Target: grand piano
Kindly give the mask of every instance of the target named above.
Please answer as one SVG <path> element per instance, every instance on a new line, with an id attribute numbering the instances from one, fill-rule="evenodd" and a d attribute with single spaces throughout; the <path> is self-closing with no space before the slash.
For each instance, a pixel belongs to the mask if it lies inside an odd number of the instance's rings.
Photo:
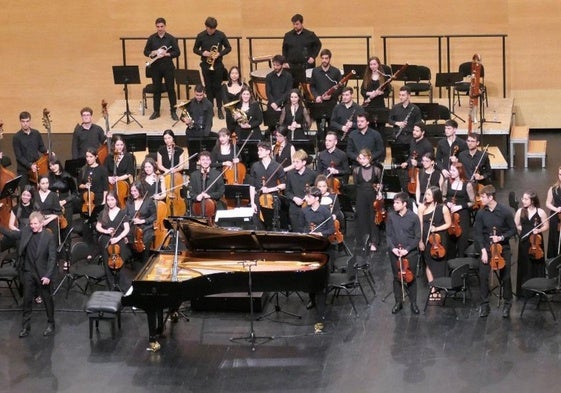
<path id="1" fill-rule="evenodd" d="M 315 235 L 280 232 L 241 230 L 234 230 L 212 227 L 195 220 L 186 219 L 176 223 L 183 235 L 188 250 L 177 254 L 173 252 L 161 252 L 152 256 L 134 279 L 130 288 L 122 299 L 123 306 L 132 306 L 142 309 L 147 313 L 149 333 L 149 341 L 151 350 L 158 350 L 160 346 L 157 340 L 164 327 L 164 310 L 177 310 L 182 302 L 211 294 L 249 291 L 249 268 L 251 272 L 252 291 L 301 291 L 313 293 L 322 291 L 327 284 L 329 258 L 326 251 L 330 244 L 328 239 Z"/>

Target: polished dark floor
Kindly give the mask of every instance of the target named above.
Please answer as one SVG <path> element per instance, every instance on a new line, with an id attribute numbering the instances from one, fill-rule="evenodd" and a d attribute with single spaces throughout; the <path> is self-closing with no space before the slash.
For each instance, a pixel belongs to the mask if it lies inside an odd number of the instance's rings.
<path id="1" fill-rule="evenodd" d="M 190 321 L 182 319 L 176 324 L 168 324 L 161 351 L 157 353 L 146 352 L 147 330 L 144 313 L 124 310 L 122 331 L 112 341 L 108 322 L 101 324 L 99 333 L 89 340 L 87 318 L 82 309 L 88 297 L 73 289 L 67 301 L 61 292 L 56 297 L 56 336 L 45 338 L 41 335 L 46 323 L 45 311 L 38 305 L 33 315 L 31 335 L 25 339 L 18 338 L 22 314 L 5 289 L 0 290 L 0 391 L 13 392 L 357 392 L 499 392 L 556 391 L 561 381 L 561 330 L 545 310 L 537 311 L 531 306 L 520 319 L 521 301 L 515 301 L 510 320 L 502 319 L 496 306 L 487 319 L 480 319 L 477 314 L 478 292 L 474 283 L 474 303 L 465 305 L 454 301 L 445 307 L 431 306 L 424 315 L 413 316 L 408 307 L 395 316 L 391 314 L 392 295 L 384 303 L 382 299 L 390 290 L 391 280 L 387 258 L 383 249 L 370 256 L 376 283 L 377 296 L 368 291 L 370 305 L 355 296 L 359 317 L 352 315 L 348 300 L 340 297 L 330 309 L 323 333 L 313 333 L 317 317 L 294 295 L 281 299 L 282 309 L 303 315 L 301 320 L 279 314 L 254 324 L 257 336 L 275 336 L 273 340 L 258 346 L 253 353 L 247 343 L 231 343 L 231 337 L 248 335 L 249 329 L 248 313 L 187 312 Z M 561 161 L 555 151 L 561 139 L 559 134 L 548 133 L 549 147 L 548 168 L 542 171 L 538 161 L 532 161 L 528 170 L 521 169 L 521 157 L 517 157 L 517 168 L 507 171 L 505 188 L 498 195 L 499 200 L 506 203 L 508 191 L 515 190 L 518 196 L 527 188 L 537 190 L 542 201 Z M 427 293 L 424 279 L 419 287 L 419 306 Z M 130 280 L 134 273 L 125 269 L 126 280 Z M 556 314 L 561 316 L 561 307 L 555 305 Z M 451 305 L 457 305 L 457 319 L 452 309 Z"/>

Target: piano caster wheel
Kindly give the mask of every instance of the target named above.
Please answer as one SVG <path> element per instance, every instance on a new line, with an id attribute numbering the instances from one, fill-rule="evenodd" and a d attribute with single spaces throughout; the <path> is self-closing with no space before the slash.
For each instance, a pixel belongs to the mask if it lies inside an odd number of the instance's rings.
<path id="1" fill-rule="evenodd" d="M 316 323 L 314 326 L 314 332 L 315 334 L 319 334 L 323 333 L 324 324 L 322 323 Z"/>
<path id="2" fill-rule="evenodd" d="M 156 352 L 157 352 L 161 349 L 161 345 L 157 341 L 155 342 L 150 342 L 148 348 L 146 348 L 147 351 Z"/>

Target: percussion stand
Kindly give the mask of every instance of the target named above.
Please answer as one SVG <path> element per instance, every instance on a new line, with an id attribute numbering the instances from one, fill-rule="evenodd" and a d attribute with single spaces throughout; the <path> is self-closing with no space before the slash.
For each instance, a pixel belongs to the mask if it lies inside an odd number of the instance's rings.
<path id="1" fill-rule="evenodd" d="M 251 350 L 255 352 L 256 345 L 263 344 L 270 341 L 274 340 L 274 336 L 256 336 L 254 329 L 254 311 L 253 307 L 252 286 L 252 272 L 251 270 L 252 266 L 257 266 L 257 260 L 251 261 L 243 261 L 239 262 L 243 267 L 248 269 L 248 288 L 250 307 L 250 330 L 248 336 L 237 337 L 233 337 L 229 340 L 233 342 L 244 341 L 249 341 L 251 346 Z"/>

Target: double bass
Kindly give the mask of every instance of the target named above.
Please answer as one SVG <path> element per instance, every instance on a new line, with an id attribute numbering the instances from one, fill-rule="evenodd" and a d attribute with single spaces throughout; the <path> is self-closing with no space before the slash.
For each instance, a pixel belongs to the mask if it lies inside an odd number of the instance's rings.
<path id="1" fill-rule="evenodd" d="M 50 112 L 47 108 L 43 108 L 43 113 L 42 122 L 48 134 L 47 153 L 43 154 L 38 160 L 33 163 L 36 165 L 36 172 L 34 172 L 30 169 L 28 172 L 29 180 L 37 184 L 39 177 L 43 176 L 48 174 L 49 170 L 49 164 L 50 156 L 54 157 L 54 153 L 52 153 L 51 134 L 51 125 L 52 121 L 50 117 Z"/>
<path id="2" fill-rule="evenodd" d="M 102 100 L 102 113 L 105 123 L 106 143 L 101 145 L 97 150 L 98 160 L 101 165 L 105 165 L 104 164 L 111 150 L 111 145 L 110 128 L 109 117 L 107 109 L 107 102 L 104 100 Z"/>
<path id="3" fill-rule="evenodd" d="M 472 61 L 469 93 L 469 97 L 468 128 L 468 134 L 472 132 L 473 127 L 473 123 L 477 123 L 477 111 L 479 102 L 479 98 L 481 94 L 480 84 L 481 72 L 481 56 L 477 53 L 473 55 Z"/>

